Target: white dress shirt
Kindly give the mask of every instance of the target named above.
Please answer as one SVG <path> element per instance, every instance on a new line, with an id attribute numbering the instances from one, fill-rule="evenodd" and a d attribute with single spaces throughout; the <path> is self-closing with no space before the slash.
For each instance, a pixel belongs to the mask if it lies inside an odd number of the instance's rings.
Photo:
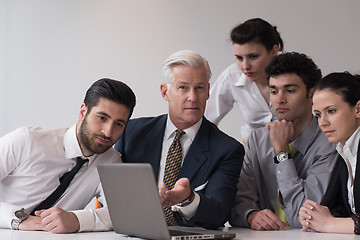
<path id="1" fill-rule="evenodd" d="M 347 184 L 348 192 L 348 199 L 351 210 L 355 215 L 356 213 L 355 209 L 354 194 L 353 189 L 356 170 L 356 166 L 358 149 L 360 138 L 360 126 L 351 136 L 346 142 L 344 146 L 340 143 L 337 144 L 336 148 L 338 152 L 342 157 L 347 165 L 349 176 Z"/>
<path id="2" fill-rule="evenodd" d="M 14 211 L 23 208 L 29 213 L 45 199 L 58 187 L 60 177 L 65 173 L 69 171 L 75 166 L 77 157 L 83 157 L 81 150 L 76 137 L 76 127 L 75 125 L 68 129 L 52 129 L 25 127 L 20 128 L 0 138 L 0 227 L 10 228 Z M 96 166 L 97 164 L 105 162 L 110 163 L 121 162 L 121 154 L 112 148 L 102 154 L 98 154 L 88 157 L 89 161 L 85 163 L 76 175 L 67 189 L 55 204 L 57 206 L 69 211 L 72 210 L 83 209 L 94 196 L 101 192 L 101 188 Z"/>
<path id="3" fill-rule="evenodd" d="M 175 137 L 175 132 L 177 129 L 171 121 L 168 116 L 165 129 L 162 148 L 160 165 L 159 167 L 158 182 L 158 186 L 160 189 L 160 185 L 163 180 L 164 176 L 166 161 L 168 151 Z M 187 129 L 182 130 L 186 133 L 180 138 L 180 142 L 182 147 L 182 164 L 185 157 L 202 123 L 202 117 L 200 121 L 195 124 L 191 127 Z M 189 219 L 195 215 L 198 206 L 200 201 L 200 196 L 195 192 L 195 197 L 192 203 L 184 207 L 173 206 L 172 209 L 174 211 L 180 211 L 182 215 L 187 219 Z"/>
<path id="4" fill-rule="evenodd" d="M 246 75 L 242 73 L 236 63 L 234 63 L 226 68 L 215 82 L 210 89 L 210 97 L 208 101 L 205 113 L 205 117 L 210 121 L 217 125 L 233 107 L 234 103 L 238 105 L 242 116 L 246 124 L 241 126 L 240 125 L 241 141 L 245 140 L 246 141 L 252 130 L 266 125 L 267 123 L 277 119 L 272 107 L 271 103 L 268 104 L 262 95 L 257 85 L 246 77 Z"/>

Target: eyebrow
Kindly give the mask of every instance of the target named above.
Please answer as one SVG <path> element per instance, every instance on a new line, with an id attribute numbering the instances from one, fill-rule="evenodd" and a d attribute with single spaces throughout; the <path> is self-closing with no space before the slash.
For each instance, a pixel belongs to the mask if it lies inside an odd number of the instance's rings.
<path id="1" fill-rule="evenodd" d="M 334 104 L 330 105 L 324 108 L 325 110 L 332 107 L 336 107 L 336 105 L 332 105 Z"/>
<path id="2" fill-rule="evenodd" d="M 322 110 L 326 110 L 332 107 L 336 107 L 337 106 L 333 104 L 328 106 L 327 106 Z M 316 112 L 320 112 L 321 110 L 314 109 L 314 113 L 316 110 Z"/>
<path id="3" fill-rule="evenodd" d="M 296 84 L 287 84 L 281 87 L 283 88 L 294 87 L 298 87 L 298 85 Z M 278 88 L 274 85 L 269 85 L 269 88 Z"/>
<path id="4" fill-rule="evenodd" d="M 259 53 L 257 52 L 251 52 L 243 55 L 235 54 L 233 54 L 237 57 L 239 57 L 253 55 L 259 55 Z"/>
<path id="5" fill-rule="evenodd" d="M 112 117 L 105 112 L 102 111 L 98 111 L 100 112 L 97 112 L 97 114 L 105 116 L 111 119 Z M 119 121 L 125 124 L 128 122 L 122 119 L 116 119 L 116 121 Z"/>

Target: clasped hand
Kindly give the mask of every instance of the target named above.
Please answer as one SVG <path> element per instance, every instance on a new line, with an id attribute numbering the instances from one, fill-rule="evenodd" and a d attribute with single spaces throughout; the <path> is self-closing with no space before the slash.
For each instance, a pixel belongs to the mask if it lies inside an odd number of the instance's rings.
<path id="1" fill-rule="evenodd" d="M 35 214 L 37 216 L 30 216 L 19 225 L 19 230 L 35 230 L 46 231 L 54 233 L 71 233 L 79 231 L 80 227 L 79 221 L 74 213 L 66 211 L 58 207 L 52 207 L 52 208 L 45 210 L 36 211 Z"/>

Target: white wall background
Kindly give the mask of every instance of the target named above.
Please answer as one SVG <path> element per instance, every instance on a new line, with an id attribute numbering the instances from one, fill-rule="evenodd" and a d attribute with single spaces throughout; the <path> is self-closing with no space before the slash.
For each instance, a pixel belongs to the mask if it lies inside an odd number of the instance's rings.
<path id="1" fill-rule="evenodd" d="M 360 73 L 360 13 L 360 1 L 356 0 L 254 0 L 250 1 L 240 0 L 150 0 L 0 0 L 0 136 L 22 125 L 54 127 L 66 127 L 75 123 L 85 92 L 92 82 L 104 76 L 124 81 L 134 90 L 137 96 L 137 105 L 133 117 L 158 115 L 167 111 L 167 104 L 161 97 L 159 89 L 162 62 L 172 53 L 182 49 L 191 49 L 197 51 L 208 59 L 213 72 L 213 82 L 224 68 L 234 61 L 232 46 L 228 39 L 230 30 L 236 25 L 250 18 L 261 17 L 278 26 L 284 40 L 286 50 L 303 52 L 311 56 L 325 74 L 330 72 L 347 70 L 353 73 Z M 236 108 L 223 121 L 219 126 L 227 133 L 238 138 L 238 125 L 241 120 Z"/>

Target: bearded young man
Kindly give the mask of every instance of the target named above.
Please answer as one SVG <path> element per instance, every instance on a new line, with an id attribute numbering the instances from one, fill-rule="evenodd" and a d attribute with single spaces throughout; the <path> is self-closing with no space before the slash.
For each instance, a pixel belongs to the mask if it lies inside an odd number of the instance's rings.
<path id="1" fill-rule="evenodd" d="M 65 214 L 66 218 L 76 220 L 82 217 L 71 211 L 83 209 L 94 196 L 101 194 L 102 190 L 96 168 L 98 163 L 117 163 L 122 162 L 120 153 L 112 148 L 122 133 L 132 113 L 136 102 L 134 93 L 125 83 L 110 79 L 99 79 L 87 91 L 84 102 L 81 106 L 77 124 L 69 128 L 57 129 L 51 129 L 27 127 L 22 127 L 0 138 L 0 228 L 11 228 L 15 230 L 42 230 L 58 232 L 65 226 L 56 223 L 54 215 Z M 64 185 L 63 180 L 70 183 L 59 193 L 59 185 Z M 68 178 L 70 171 L 74 177 Z M 73 229 L 79 227 L 72 224 Z M 58 195 L 54 200 L 53 194 Z M 71 225 L 73 221 L 66 221 Z M 75 165 L 76 171 L 72 170 Z"/>

